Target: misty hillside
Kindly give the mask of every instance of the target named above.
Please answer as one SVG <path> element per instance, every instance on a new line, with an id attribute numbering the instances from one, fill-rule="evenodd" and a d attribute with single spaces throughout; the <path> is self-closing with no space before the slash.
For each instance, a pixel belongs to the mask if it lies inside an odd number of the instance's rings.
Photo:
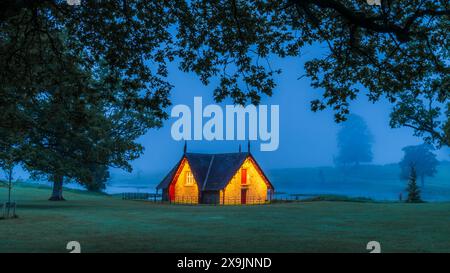
<path id="1" fill-rule="evenodd" d="M 404 190 L 407 182 L 400 179 L 400 169 L 397 163 L 387 165 L 362 165 L 358 167 L 352 168 L 345 173 L 332 167 L 279 169 L 269 171 L 268 175 L 275 185 L 277 192 L 281 192 L 307 194 L 321 194 L 325 193 L 372 198 L 378 200 L 398 200 L 400 192 L 406 197 Z M 450 200 L 450 162 L 441 162 L 435 177 L 427 177 L 425 180 L 425 186 L 423 190 L 423 199 L 430 201 L 437 201 Z"/>

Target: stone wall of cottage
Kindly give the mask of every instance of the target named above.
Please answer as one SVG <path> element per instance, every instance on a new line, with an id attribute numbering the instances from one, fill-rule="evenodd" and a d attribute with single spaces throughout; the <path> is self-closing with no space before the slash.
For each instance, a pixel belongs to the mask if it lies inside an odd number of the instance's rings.
<path id="1" fill-rule="evenodd" d="M 263 203 L 267 200 L 267 196 L 268 188 L 264 179 L 257 169 L 254 163 L 248 157 L 241 167 L 231 180 L 224 190 L 220 191 L 220 204 L 241 204 L 243 200 L 241 195 L 243 190 L 247 191 L 245 200 L 246 204 L 259 204 Z M 246 169 L 247 174 L 247 178 L 246 185 L 242 184 L 242 170 Z"/>
<path id="2" fill-rule="evenodd" d="M 189 184 L 187 179 L 188 173 L 192 173 L 189 165 L 187 161 L 186 161 L 179 175 L 175 185 L 175 198 L 174 202 L 179 203 L 197 204 L 199 197 L 199 192 L 198 185 L 194 178 L 192 177 L 193 183 Z"/>

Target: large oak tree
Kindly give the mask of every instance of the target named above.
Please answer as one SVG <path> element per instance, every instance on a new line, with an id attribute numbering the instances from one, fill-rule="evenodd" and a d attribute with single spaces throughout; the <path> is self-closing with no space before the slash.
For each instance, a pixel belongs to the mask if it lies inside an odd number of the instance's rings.
<path id="1" fill-rule="evenodd" d="M 54 191 L 51 200 L 62 200 L 62 180 L 78 181 L 90 188 L 94 177 L 93 164 L 131 169 L 129 161 L 140 155 L 144 148 L 134 141 L 149 128 L 158 127 L 166 116 L 163 110 L 169 103 L 167 98 L 170 86 L 164 79 L 166 72 L 165 63 L 171 52 L 165 49 L 164 42 L 168 37 L 168 23 L 160 15 L 165 13 L 161 4 L 141 1 L 128 6 L 118 2 L 86 2 L 82 8 L 70 7 L 63 1 L 2 1 L 0 5 L 0 93 L 0 126 L 2 134 L 2 146 L 6 152 L 14 147 L 21 151 L 20 163 L 35 176 L 44 176 L 54 181 Z M 22 137 L 17 138 L 10 134 Z"/>

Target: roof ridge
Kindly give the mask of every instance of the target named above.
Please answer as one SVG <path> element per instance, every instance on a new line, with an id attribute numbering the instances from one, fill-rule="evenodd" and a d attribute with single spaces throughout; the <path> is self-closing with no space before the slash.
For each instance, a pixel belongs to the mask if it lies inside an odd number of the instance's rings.
<path id="1" fill-rule="evenodd" d="M 247 152 L 227 152 L 223 153 L 187 153 L 185 154 L 196 155 L 203 155 L 208 156 L 221 155 L 238 154 L 247 154 Z"/>
<path id="2" fill-rule="evenodd" d="M 202 192 L 205 189 L 207 180 L 208 180 L 210 172 L 214 159 L 215 155 L 213 154 L 211 158 L 209 166 L 206 174 L 205 179 L 202 186 Z"/>

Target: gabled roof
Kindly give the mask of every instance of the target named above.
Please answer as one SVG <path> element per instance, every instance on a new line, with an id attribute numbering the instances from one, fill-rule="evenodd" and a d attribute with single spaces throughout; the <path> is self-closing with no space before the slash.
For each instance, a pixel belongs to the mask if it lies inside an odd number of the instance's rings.
<path id="1" fill-rule="evenodd" d="M 183 160 L 186 159 L 198 184 L 200 190 L 205 191 L 211 191 L 220 190 L 224 188 L 248 157 L 250 157 L 257 167 L 267 182 L 273 188 L 270 182 L 260 168 L 256 161 L 250 153 L 233 153 L 211 154 L 189 153 L 185 153 L 182 158 L 157 187 L 157 189 L 163 189 L 167 188 L 174 177 Z"/>

